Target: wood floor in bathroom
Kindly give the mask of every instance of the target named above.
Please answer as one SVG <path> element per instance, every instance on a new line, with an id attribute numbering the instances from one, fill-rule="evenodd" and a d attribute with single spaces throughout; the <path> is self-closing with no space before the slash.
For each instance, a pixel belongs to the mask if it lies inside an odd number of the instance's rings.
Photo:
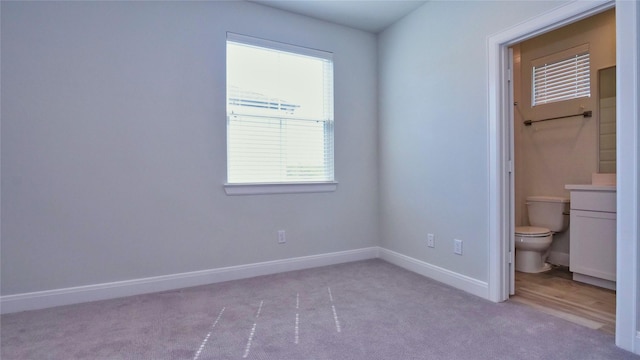
<path id="1" fill-rule="evenodd" d="M 566 267 L 555 267 L 546 273 L 533 274 L 516 272 L 515 285 L 515 295 L 510 296 L 510 300 L 525 304 L 544 312 L 587 327 L 611 334 L 615 334 L 615 321 L 616 295 L 615 291 L 589 285 L 571 280 L 571 274 Z"/>

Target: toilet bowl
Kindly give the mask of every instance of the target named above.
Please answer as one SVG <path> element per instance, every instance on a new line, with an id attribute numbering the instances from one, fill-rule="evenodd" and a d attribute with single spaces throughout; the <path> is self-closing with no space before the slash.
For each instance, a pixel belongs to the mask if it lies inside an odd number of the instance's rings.
<path id="1" fill-rule="evenodd" d="M 551 265 L 545 262 L 548 255 L 548 250 L 553 240 L 553 234 L 549 229 L 541 227 L 524 226 L 515 228 L 515 246 L 516 252 L 515 265 L 515 269 L 520 272 L 535 273 L 547 271 L 551 269 Z"/>
<path id="2" fill-rule="evenodd" d="M 527 202 L 528 218 L 531 226 L 521 226 L 515 228 L 515 270 L 522 272 L 533 273 L 537 273 L 547 271 L 551 269 L 551 265 L 546 262 L 553 239 L 553 234 L 566 230 L 568 226 L 569 218 L 568 214 L 569 210 L 569 199 L 563 197 L 541 196 L 531 196 L 526 198 Z"/>

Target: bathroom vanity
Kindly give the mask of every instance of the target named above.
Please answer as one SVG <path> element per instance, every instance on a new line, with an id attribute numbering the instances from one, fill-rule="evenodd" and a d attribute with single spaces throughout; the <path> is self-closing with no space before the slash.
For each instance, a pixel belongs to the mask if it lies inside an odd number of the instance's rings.
<path id="1" fill-rule="evenodd" d="M 571 195 L 570 212 L 570 269 L 573 273 L 574 280 L 614 290 L 616 285 L 616 185 L 565 185 L 566 189 L 570 190 Z"/>

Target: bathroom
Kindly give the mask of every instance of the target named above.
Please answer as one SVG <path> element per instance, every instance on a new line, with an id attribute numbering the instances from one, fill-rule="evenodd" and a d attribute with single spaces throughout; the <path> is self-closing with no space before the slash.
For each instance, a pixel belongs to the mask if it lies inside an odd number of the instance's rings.
<path id="1" fill-rule="evenodd" d="M 570 199 L 573 185 L 592 184 L 615 185 L 615 99 L 615 74 L 615 8 L 513 46 L 513 80 L 514 116 L 513 138 L 515 175 L 514 182 L 515 203 L 514 214 L 515 227 L 530 225 L 527 210 L 527 196 L 549 196 Z M 532 68 L 585 52 L 589 53 L 590 79 L 590 95 L 567 100 L 543 102 L 532 107 Z M 553 234 L 546 261 L 552 265 L 553 270 L 548 272 L 572 280 L 576 279 L 596 286 L 594 290 L 602 289 L 613 294 L 613 309 L 615 313 L 615 282 L 610 280 L 600 282 L 574 276 L 571 272 L 571 230 L 570 225 L 565 230 Z M 531 278 L 517 271 L 515 280 L 521 284 Z M 615 257 L 615 232 L 609 245 Z M 607 114 L 612 114 L 612 123 L 607 123 Z M 615 202 L 615 187 L 611 187 L 612 198 Z M 538 121 L 558 117 L 562 118 L 546 121 Z M 529 125 L 525 124 L 525 120 L 533 120 Z M 516 254 L 516 270 L 519 268 Z M 615 212 L 613 222 L 615 230 Z"/>

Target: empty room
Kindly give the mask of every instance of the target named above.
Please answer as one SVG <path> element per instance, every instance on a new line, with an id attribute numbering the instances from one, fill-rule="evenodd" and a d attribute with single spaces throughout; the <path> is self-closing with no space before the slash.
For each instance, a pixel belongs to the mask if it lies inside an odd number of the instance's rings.
<path id="1" fill-rule="evenodd" d="M 640 43 L 640 4 L 636 1 L 84 1 L 1 1 L 0 6 L 0 186 L 0 359 L 640 359 L 640 314 L 638 258 Z M 577 69 L 590 54 L 591 63 L 580 69 L 589 82 L 568 98 L 540 98 L 532 72 L 552 71 L 569 56 Z M 578 265 L 579 246 L 598 233 L 610 240 L 607 280 Z M 563 157 L 571 158 L 572 175 L 557 181 L 558 170 L 536 175 L 549 187 L 543 190 L 521 176 L 539 170 L 570 168 L 557 162 Z M 566 221 L 557 228 L 537 222 L 532 204 L 555 204 L 541 213 Z M 523 245 L 542 233 L 550 245 L 529 255 Z M 596 203 L 593 216 L 575 217 L 586 212 L 576 192 L 583 192 Z M 561 270 L 568 278 L 562 292 L 544 286 Z M 564 33 L 562 40 L 537 47 L 537 39 Z M 573 36 L 573 27 L 589 21 L 588 36 Z M 599 129 L 613 112 L 606 141 Z M 600 165 L 615 149 L 615 162 Z M 607 221 L 591 226 L 584 218 Z"/>

